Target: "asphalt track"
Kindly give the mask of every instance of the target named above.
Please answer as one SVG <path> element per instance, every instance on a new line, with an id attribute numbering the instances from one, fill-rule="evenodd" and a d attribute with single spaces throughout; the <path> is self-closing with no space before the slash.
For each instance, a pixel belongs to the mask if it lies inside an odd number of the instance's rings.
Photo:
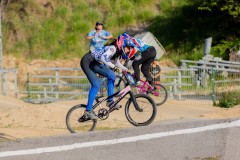
<path id="1" fill-rule="evenodd" d="M 43 138 L 26 139 L 19 141 L 15 141 L 3 143 L 0 144 L 0 159 L 7 160 L 37 160 L 41 159 L 56 160 L 64 159 L 73 160 L 77 160 L 81 159 L 86 160 L 121 160 L 119 159 L 130 160 L 134 159 L 141 160 L 195 160 L 201 160 L 210 157 L 215 157 L 215 159 L 234 160 L 240 160 L 240 120 L 234 119 L 229 120 L 198 120 L 166 121 L 154 124 L 149 126 L 109 131 L 100 131 L 77 134 L 72 134 Z"/>

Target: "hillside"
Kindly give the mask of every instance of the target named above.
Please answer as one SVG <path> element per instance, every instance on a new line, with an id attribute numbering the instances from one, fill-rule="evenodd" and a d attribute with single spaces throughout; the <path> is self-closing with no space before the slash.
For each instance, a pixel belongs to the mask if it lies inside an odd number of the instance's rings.
<path id="1" fill-rule="evenodd" d="M 86 34 L 94 28 L 96 21 L 103 21 L 106 29 L 112 33 L 115 37 L 119 34 L 126 30 L 130 32 L 136 30 L 136 25 L 138 30 L 145 27 L 155 16 L 159 14 L 159 0 L 113 0 L 70 0 L 66 1 L 48 0 L 36 0 L 21 1 L 5 0 L 3 19 L 3 46 L 4 54 L 12 54 L 18 57 L 25 57 L 29 59 L 40 58 L 47 59 L 66 58 L 79 57 L 87 51 L 89 42 L 85 40 Z"/>
<path id="2" fill-rule="evenodd" d="M 96 21 L 103 21 L 106 29 L 112 33 L 115 37 L 124 31 L 128 32 L 132 35 L 147 30 L 152 32 L 162 44 L 169 54 L 167 56 L 176 63 L 181 59 L 188 59 L 197 60 L 202 58 L 203 54 L 203 43 L 205 38 L 209 37 L 213 37 L 213 41 L 211 54 L 228 60 L 229 49 L 235 46 L 240 46 L 240 33 L 239 29 L 240 25 L 240 13 L 239 9 L 240 5 L 237 0 L 230 1 L 224 0 L 210 3 L 206 0 L 193 1 L 187 0 L 91 0 L 70 0 L 66 1 L 50 0 L 29 0 L 25 1 L 13 0 L 2 0 L 3 7 L 3 23 L 2 27 L 3 35 L 3 51 L 4 55 L 12 55 L 18 58 L 23 57 L 24 61 L 38 58 L 43 59 L 68 59 L 81 57 L 88 49 L 89 43 L 85 38 L 86 34 L 94 28 Z"/>

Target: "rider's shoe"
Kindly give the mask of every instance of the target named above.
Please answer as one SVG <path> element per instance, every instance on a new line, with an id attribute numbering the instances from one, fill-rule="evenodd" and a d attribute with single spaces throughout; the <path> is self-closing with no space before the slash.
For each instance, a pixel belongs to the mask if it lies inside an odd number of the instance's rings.
<path id="1" fill-rule="evenodd" d="M 106 104 L 107 107 L 110 107 L 113 102 L 114 104 L 114 101 L 107 101 Z M 114 107 L 114 109 L 119 110 L 122 106 L 118 104 L 117 103 Z"/>
<path id="2" fill-rule="evenodd" d="M 85 111 L 83 116 L 78 119 L 79 122 L 84 122 L 84 121 L 92 119 L 93 120 L 97 120 L 98 118 L 93 111 Z"/>

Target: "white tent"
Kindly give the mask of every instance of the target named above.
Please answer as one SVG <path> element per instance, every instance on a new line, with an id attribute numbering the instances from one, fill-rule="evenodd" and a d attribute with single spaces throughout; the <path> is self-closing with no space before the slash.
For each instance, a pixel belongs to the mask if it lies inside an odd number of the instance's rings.
<path id="1" fill-rule="evenodd" d="M 143 32 L 145 33 L 138 34 L 133 37 L 141 39 L 144 42 L 150 45 L 154 46 L 157 52 L 157 54 L 156 58 L 159 59 L 166 53 L 165 49 L 163 47 L 153 34 L 150 32 Z"/>

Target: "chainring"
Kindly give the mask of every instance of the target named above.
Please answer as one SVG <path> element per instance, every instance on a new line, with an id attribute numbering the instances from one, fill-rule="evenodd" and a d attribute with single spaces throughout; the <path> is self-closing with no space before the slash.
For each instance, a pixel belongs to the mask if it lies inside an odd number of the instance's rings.
<path id="1" fill-rule="evenodd" d="M 100 118 L 98 119 L 105 120 L 109 117 L 109 111 L 107 109 L 103 108 L 102 108 L 98 111 L 98 115 L 96 115 Z"/>

